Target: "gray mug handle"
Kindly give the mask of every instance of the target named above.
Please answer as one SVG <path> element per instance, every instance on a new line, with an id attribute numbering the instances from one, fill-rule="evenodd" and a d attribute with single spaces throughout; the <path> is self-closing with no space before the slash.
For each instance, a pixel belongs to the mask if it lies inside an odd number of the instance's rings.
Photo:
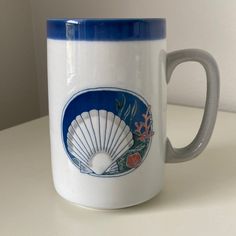
<path id="1" fill-rule="evenodd" d="M 202 50 L 196 49 L 186 49 L 172 52 L 167 54 L 166 63 L 166 79 L 168 84 L 173 71 L 178 65 L 184 62 L 190 61 L 199 62 L 204 68 L 206 72 L 207 84 L 207 93 L 204 113 L 201 125 L 199 130 L 196 136 L 190 144 L 182 148 L 173 148 L 168 138 L 167 140 L 166 149 L 166 163 L 176 163 L 190 160 L 197 156 L 204 150 L 207 145 L 212 134 L 216 119 L 217 112 L 219 99 L 219 73 L 218 68 L 216 62 L 212 56 L 208 53 Z"/>

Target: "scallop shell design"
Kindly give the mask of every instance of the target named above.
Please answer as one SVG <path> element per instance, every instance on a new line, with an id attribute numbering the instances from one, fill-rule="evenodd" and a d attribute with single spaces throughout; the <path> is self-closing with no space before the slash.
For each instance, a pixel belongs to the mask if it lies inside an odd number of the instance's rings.
<path id="1" fill-rule="evenodd" d="M 120 117 L 109 111 L 103 110 L 96 110 L 94 109 L 89 111 L 84 112 L 76 117 L 71 123 L 68 129 L 67 136 L 67 144 L 69 153 L 79 160 L 80 165 L 83 172 L 93 172 L 98 175 L 100 175 L 108 171 L 111 173 L 117 171 L 117 166 L 116 161 L 134 144 L 133 135 L 129 127 Z"/>
<path id="2" fill-rule="evenodd" d="M 90 88 L 79 91 L 70 98 L 65 105 L 62 113 L 61 128 L 62 140 L 64 147 L 65 153 L 81 174 L 85 174 L 96 177 L 106 178 L 119 177 L 130 173 L 140 167 L 148 155 L 154 133 L 153 128 L 153 119 L 151 110 L 151 106 L 144 97 L 130 90 L 119 88 L 100 87 L 98 88 Z"/>

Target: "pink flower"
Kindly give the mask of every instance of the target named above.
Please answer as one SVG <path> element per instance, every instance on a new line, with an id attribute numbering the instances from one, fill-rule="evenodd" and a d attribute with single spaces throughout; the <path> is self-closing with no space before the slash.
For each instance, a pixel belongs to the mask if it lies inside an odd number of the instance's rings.
<path id="1" fill-rule="evenodd" d="M 146 114 L 142 114 L 143 118 L 144 118 L 144 122 L 136 122 L 135 124 L 136 130 L 135 130 L 136 132 L 139 136 L 138 140 L 143 141 L 147 140 L 145 139 L 149 139 L 153 136 L 154 132 L 152 130 L 152 117 L 150 113 L 150 111 L 151 107 L 149 106 L 146 112 Z"/>
<path id="2" fill-rule="evenodd" d="M 132 154 L 128 156 L 127 161 L 127 166 L 130 168 L 135 168 L 141 164 L 141 156 L 138 152 L 133 154 Z"/>

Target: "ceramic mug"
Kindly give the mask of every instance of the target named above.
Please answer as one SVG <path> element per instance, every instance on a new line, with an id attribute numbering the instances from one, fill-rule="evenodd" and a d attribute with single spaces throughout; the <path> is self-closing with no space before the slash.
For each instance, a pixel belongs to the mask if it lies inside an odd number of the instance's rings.
<path id="1" fill-rule="evenodd" d="M 48 76 L 50 128 L 52 165 L 54 184 L 57 191 L 63 198 L 83 206 L 102 209 L 113 209 L 126 207 L 138 204 L 150 199 L 159 193 L 162 187 L 164 168 L 165 163 L 175 163 L 189 160 L 200 154 L 206 146 L 212 133 L 216 118 L 219 94 L 219 74 L 215 60 L 205 51 L 194 49 L 188 49 L 166 53 L 166 26 L 165 19 L 52 19 L 47 21 Z M 204 116 L 198 133 L 190 145 L 182 148 L 173 148 L 166 136 L 167 85 L 176 66 L 187 61 L 197 61 L 204 67 L 207 76 L 207 95 Z"/>

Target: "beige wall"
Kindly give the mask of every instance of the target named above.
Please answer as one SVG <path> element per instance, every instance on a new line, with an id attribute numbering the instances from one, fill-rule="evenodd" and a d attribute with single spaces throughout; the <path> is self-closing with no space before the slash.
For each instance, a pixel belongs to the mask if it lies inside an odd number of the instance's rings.
<path id="1" fill-rule="evenodd" d="M 31 0 L 32 4 L 35 39 L 38 77 L 40 100 L 42 114 L 47 114 L 47 97 L 46 74 L 46 38 L 45 23 L 47 18 L 62 17 L 166 17 L 168 25 L 168 47 L 169 51 L 183 48 L 201 48 L 207 50 L 212 53 L 219 63 L 221 75 L 221 109 L 236 111 L 236 95 L 235 91 L 236 87 L 235 71 L 236 51 L 236 0 L 183 0 L 179 1 L 165 0 L 88 0 L 69 0 L 65 1 L 51 0 Z M 177 103 L 189 105 L 200 106 L 204 105 L 205 87 L 205 82 L 203 70 L 199 65 L 189 63 L 184 66 L 180 66 L 174 74 L 173 79 L 169 87 L 168 101 L 172 103 Z"/>
<path id="2" fill-rule="evenodd" d="M 202 48 L 213 54 L 219 63 L 221 75 L 221 109 L 236 111 L 236 82 L 235 75 L 236 47 L 236 0 L 182 0 L 178 1 L 166 0 L 71 0 L 64 1 L 60 0 L 24 0 L 20 1 L 14 0 L 0 0 L 0 7 L 0 87 L 0 129 L 8 127 L 34 118 L 47 113 L 47 85 L 46 62 L 46 19 L 58 17 L 161 17 L 167 17 L 168 29 L 168 51 L 184 48 Z M 205 83 L 203 70 L 200 66 L 193 63 L 189 63 L 184 66 L 180 66 L 173 75 L 173 79 L 169 87 L 168 100 L 172 103 L 199 106 L 203 106 L 205 93 Z M 31 19 L 33 24 L 32 28 Z"/>
<path id="3" fill-rule="evenodd" d="M 39 116 L 39 106 L 37 86 L 36 74 L 33 44 L 32 25 L 30 4 L 28 0 L 19 1 L 9 0 L 1 0 L 0 3 L 0 130 L 12 126 L 35 118 Z"/>

